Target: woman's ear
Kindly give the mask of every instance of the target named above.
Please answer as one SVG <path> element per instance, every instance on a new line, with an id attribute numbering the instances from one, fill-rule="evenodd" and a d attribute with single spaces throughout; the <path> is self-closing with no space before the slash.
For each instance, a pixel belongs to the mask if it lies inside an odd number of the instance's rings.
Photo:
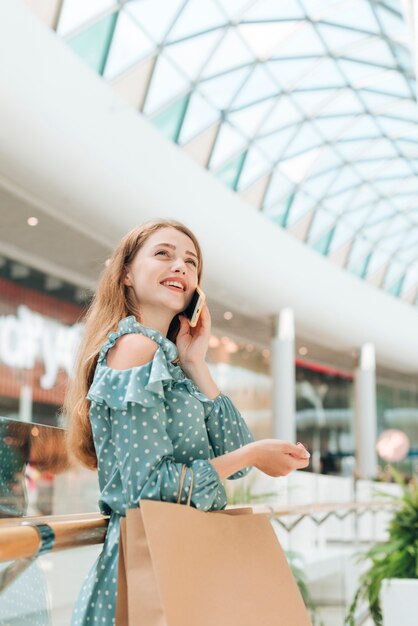
<path id="1" fill-rule="evenodd" d="M 127 268 L 125 268 L 124 267 L 122 276 L 123 284 L 127 286 L 132 286 L 131 277 L 131 276 Z"/>

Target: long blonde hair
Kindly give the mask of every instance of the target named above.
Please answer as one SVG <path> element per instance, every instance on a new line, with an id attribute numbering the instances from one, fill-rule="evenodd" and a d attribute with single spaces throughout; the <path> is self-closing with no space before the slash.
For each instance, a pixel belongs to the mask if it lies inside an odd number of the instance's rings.
<path id="1" fill-rule="evenodd" d="M 140 305 L 132 287 L 124 284 L 123 280 L 125 269 L 131 264 L 137 253 L 150 236 L 161 228 L 172 227 L 185 234 L 193 241 L 198 257 L 198 279 L 200 283 L 203 267 L 201 249 L 195 236 L 186 226 L 175 220 L 159 219 L 147 222 L 133 229 L 122 238 L 107 261 L 100 277 L 96 291 L 84 317 L 85 325 L 83 337 L 77 354 L 73 377 L 69 381 L 63 406 L 61 410 L 64 420 L 68 420 L 67 445 L 69 452 L 84 465 L 91 469 L 97 468 L 97 458 L 89 415 L 90 401 L 85 398 L 92 383 L 100 349 L 105 342 L 109 333 L 116 330 L 120 320 L 132 314 L 141 323 Z M 178 315 L 174 315 L 166 337 L 175 343 L 180 326 Z"/>

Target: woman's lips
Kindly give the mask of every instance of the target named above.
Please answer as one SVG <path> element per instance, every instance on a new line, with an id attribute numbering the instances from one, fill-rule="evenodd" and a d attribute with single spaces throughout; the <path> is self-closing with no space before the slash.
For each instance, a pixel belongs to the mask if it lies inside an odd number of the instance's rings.
<path id="1" fill-rule="evenodd" d="M 175 291 L 179 293 L 183 293 L 185 292 L 181 289 L 173 286 L 163 285 L 161 285 L 173 291 Z"/>

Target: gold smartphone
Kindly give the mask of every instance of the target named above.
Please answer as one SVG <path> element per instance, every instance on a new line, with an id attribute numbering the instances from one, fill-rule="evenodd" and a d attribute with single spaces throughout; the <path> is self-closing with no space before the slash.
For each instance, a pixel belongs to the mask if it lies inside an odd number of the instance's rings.
<path id="1" fill-rule="evenodd" d="M 202 290 L 199 286 L 197 286 L 190 303 L 183 313 L 189 320 L 191 327 L 196 327 L 201 311 L 206 300 L 206 296 Z"/>

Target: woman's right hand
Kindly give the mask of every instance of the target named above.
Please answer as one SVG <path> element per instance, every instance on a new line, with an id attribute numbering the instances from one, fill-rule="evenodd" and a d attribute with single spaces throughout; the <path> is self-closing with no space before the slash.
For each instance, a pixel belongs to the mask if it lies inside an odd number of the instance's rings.
<path id="1" fill-rule="evenodd" d="M 251 464 L 266 474 L 273 477 L 284 476 L 294 470 L 306 468 L 309 464 L 310 454 L 301 443 L 295 444 L 277 439 L 263 439 L 248 444 L 251 448 L 252 461 Z"/>

